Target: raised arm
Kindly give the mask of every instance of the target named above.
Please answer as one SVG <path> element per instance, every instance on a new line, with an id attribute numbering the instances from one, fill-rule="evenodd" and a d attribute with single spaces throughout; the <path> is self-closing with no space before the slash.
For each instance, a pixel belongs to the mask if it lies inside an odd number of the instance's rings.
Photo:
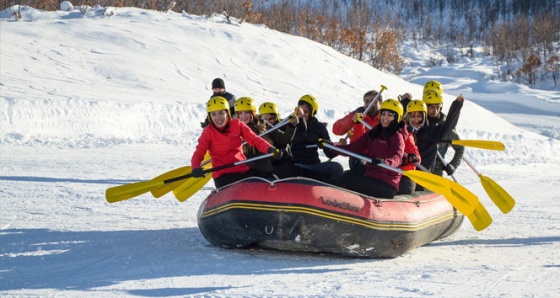
<path id="1" fill-rule="evenodd" d="M 464 98 L 462 94 L 457 97 L 457 98 L 452 104 L 444 124 L 443 123 L 442 132 L 440 138 L 444 140 L 449 140 L 452 136 L 452 132 L 455 128 L 458 122 L 461 110 L 463 106 Z"/>

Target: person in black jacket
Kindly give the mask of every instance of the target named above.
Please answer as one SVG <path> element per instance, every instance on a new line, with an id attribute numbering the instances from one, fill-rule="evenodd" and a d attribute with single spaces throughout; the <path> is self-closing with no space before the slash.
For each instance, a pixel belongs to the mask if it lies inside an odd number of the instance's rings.
<path id="1" fill-rule="evenodd" d="M 316 99 L 312 95 L 308 94 L 301 97 L 298 102 L 298 106 L 302 109 L 304 115 L 303 118 L 306 122 L 307 126 L 307 131 L 301 135 L 295 136 L 292 142 L 292 152 L 295 164 L 300 167 L 309 170 L 307 177 L 333 184 L 343 173 L 343 168 L 339 163 L 330 161 L 322 162 L 319 156 L 317 145 L 319 139 L 330 141 L 330 137 L 325 124 L 319 122 L 317 118 L 315 117 L 319 107 Z M 329 150 L 324 150 L 325 155 L 330 158 L 336 156 Z"/>
<path id="2" fill-rule="evenodd" d="M 213 94 L 210 96 L 210 100 L 213 97 L 219 96 L 224 98 L 227 100 L 230 107 L 230 115 L 232 115 L 232 117 L 235 117 L 235 111 L 234 107 L 236 100 L 236 96 L 226 91 L 225 86 L 223 79 L 219 78 L 215 78 L 212 82 L 211 86 Z M 202 128 L 206 127 L 209 123 L 209 121 L 206 117 L 205 119 L 202 123 L 201 121 L 201 126 Z"/>
<path id="3" fill-rule="evenodd" d="M 312 171 L 306 168 L 295 166 L 292 151 L 291 152 L 293 138 L 296 138 L 305 135 L 307 128 L 306 122 L 303 118 L 303 111 L 298 105 L 288 119 L 291 119 L 289 123 L 277 129 L 281 133 L 286 133 L 291 135 L 292 137 L 288 143 L 276 143 L 279 149 L 286 150 L 281 160 L 273 160 L 272 164 L 274 168 L 274 174 L 281 178 L 300 176 L 307 177 L 316 177 L 317 175 Z M 263 121 L 267 122 L 267 129 L 269 129 L 281 122 L 280 114 L 277 105 L 272 102 L 265 102 L 259 106 L 259 116 Z"/>
<path id="4" fill-rule="evenodd" d="M 443 101 L 443 85 L 438 81 L 433 80 L 426 83 L 423 90 L 424 94 L 423 100 L 426 102 L 428 110 L 427 114 L 427 118 L 430 123 L 438 123 L 443 124 L 446 120 L 446 115 L 442 113 Z M 439 157 L 437 158 L 432 173 L 442 176 L 444 170 L 450 177 L 454 173 L 455 169 L 460 165 L 465 148 L 459 145 L 451 145 L 455 152 L 451 161 L 446 166 Z M 453 127 L 453 129 L 441 138 L 445 140 L 459 140 L 459 136 Z M 439 153 L 444 158 L 449 147 L 449 144 L 439 144 Z M 440 96 L 428 96 L 432 94 L 436 93 Z"/>
<path id="5" fill-rule="evenodd" d="M 409 132 L 413 133 L 415 137 L 417 146 L 421 156 L 421 165 L 431 172 L 434 171 L 437 158 L 438 141 L 447 139 L 451 134 L 457 124 L 464 101 L 464 97 L 461 95 L 452 103 L 446 121 L 442 122 L 431 122 L 427 114 L 426 99 L 429 102 L 437 100 L 431 97 L 440 97 L 440 94 L 432 90 L 425 92 L 423 101 L 418 100 L 414 100 L 409 103 L 407 109 L 407 114 L 405 118 Z M 423 188 L 417 185 L 416 191 Z M 415 120 L 417 116 L 422 116 L 417 121 Z"/>
<path id="6" fill-rule="evenodd" d="M 276 129 L 265 134 L 261 137 L 283 152 L 281 159 L 263 159 L 252 162 L 248 164 L 250 168 L 260 173 L 272 175 L 276 178 L 282 178 L 299 176 L 303 176 L 302 169 L 294 165 L 290 148 L 292 140 L 299 126 L 299 117 L 291 117 L 289 122 L 284 128 L 284 130 Z M 248 97 L 241 97 L 236 101 L 235 108 L 237 118 L 251 128 L 255 134 L 260 135 L 273 127 L 269 123 L 261 119 L 256 114 L 257 109 L 253 99 Z M 249 158 L 262 155 L 262 153 L 248 144 L 242 145 L 245 157 Z"/>

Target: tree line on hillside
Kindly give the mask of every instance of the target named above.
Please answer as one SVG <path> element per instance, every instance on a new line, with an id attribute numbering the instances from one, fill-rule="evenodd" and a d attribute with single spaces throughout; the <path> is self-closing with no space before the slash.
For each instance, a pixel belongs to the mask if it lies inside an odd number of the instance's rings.
<path id="1" fill-rule="evenodd" d="M 164 11 L 171 10 L 209 17 L 216 13 L 224 14 L 230 22 L 234 17 L 242 22 L 263 24 L 274 30 L 311 39 L 329 46 L 344 54 L 369 64 L 376 68 L 397 74 L 403 72 L 404 60 L 400 53 L 403 41 L 408 40 L 431 44 L 450 64 L 462 56 L 472 57 L 474 47 L 483 46 L 485 55 L 493 57 L 497 66 L 497 76 L 501 79 L 513 78 L 518 82 L 534 85 L 539 80 L 552 79 L 556 87 L 560 76 L 560 60 L 558 55 L 560 40 L 560 3 L 555 0 L 528 1 L 524 0 L 387 0 L 383 1 L 349 0 L 313 1 L 293 0 L 96 0 L 81 0 L 73 5 L 95 6 L 136 7 Z M 37 9 L 59 10 L 61 0 L 31 0 L 27 3 L 17 0 L 1 0 L 5 7 L 17 4 L 27 4 Z M 440 65 L 445 61 L 433 58 L 425 63 L 429 66 Z"/>

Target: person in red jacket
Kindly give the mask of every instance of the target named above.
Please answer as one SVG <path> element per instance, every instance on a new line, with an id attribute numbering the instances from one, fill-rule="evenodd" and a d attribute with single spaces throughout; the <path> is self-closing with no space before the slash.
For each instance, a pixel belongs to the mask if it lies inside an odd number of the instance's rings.
<path id="1" fill-rule="evenodd" d="M 356 140 L 369 130 L 368 128 L 359 121 L 359 117 L 362 117 L 371 127 L 375 127 L 379 122 L 378 114 L 380 105 L 383 100 L 381 95 L 373 105 L 373 107 L 369 110 L 367 115 L 362 115 L 363 111 L 369 106 L 372 101 L 379 94 L 374 89 L 365 93 L 363 97 L 363 106 L 358 108 L 344 117 L 336 121 L 333 125 L 332 131 L 336 135 L 344 135 L 351 131 L 350 139 L 350 143 Z"/>
<path id="2" fill-rule="evenodd" d="M 362 114 L 379 93 L 374 90 L 372 90 L 365 93 L 363 97 L 363 106 L 358 108 L 344 117 L 336 121 L 333 125 L 332 132 L 336 135 L 342 135 L 347 134 L 347 138 L 349 138 L 351 144 L 369 130 L 366 126 L 358 120 L 361 118 L 372 127 L 374 127 L 379 124 L 379 108 L 382 101 L 382 97 L 381 94 L 365 116 Z M 365 163 L 360 160 L 350 156 L 349 161 L 350 173 L 360 176 L 364 175 L 365 167 Z M 345 137 L 338 142 L 342 145 L 347 144 Z"/>
<path id="3" fill-rule="evenodd" d="M 401 130 L 401 132 L 405 139 L 404 138 L 405 145 L 402 164 L 399 168 L 405 171 L 410 170 L 416 170 L 416 163 L 420 163 L 421 159 L 418 147 L 417 147 L 413 133 L 409 133 L 407 129 L 405 124 Z M 398 194 L 410 194 L 414 191 L 416 187 L 416 183 L 407 176 L 402 176 L 399 185 L 399 189 Z"/>
<path id="4" fill-rule="evenodd" d="M 201 167 L 201 163 L 206 153 L 209 152 L 212 162 L 213 167 L 217 167 L 234 163 L 239 161 L 246 160 L 242 147 L 243 140 L 263 153 L 272 153 L 275 159 L 280 159 L 282 156 L 282 151 L 274 147 L 269 143 L 255 134 L 248 126 L 238 119 L 232 119 L 228 102 L 225 98 L 217 96 L 210 99 L 207 104 L 207 111 L 210 124 L 204 128 L 191 159 L 192 173 L 193 177 L 204 177 L 204 173 Z M 248 177 L 257 176 L 262 175 L 250 169 L 247 164 L 241 164 L 239 165 L 230 167 L 212 172 L 212 177 L 217 188 L 224 186 Z"/>
<path id="5" fill-rule="evenodd" d="M 335 145 L 338 147 L 358 154 L 362 154 L 367 150 L 367 156 L 372 159 L 372 163 L 366 165 L 365 175 L 361 176 L 357 176 L 345 173 L 337 180 L 336 185 L 374 197 L 387 198 L 393 198 L 399 190 L 399 185 L 402 174 L 375 165 L 382 163 L 395 167 L 401 166 L 405 145 L 404 137 L 402 132 L 405 123 L 401 122 L 403 114 L 403 108 L 399 101 L 392 99 L 388 99 L 382 103 L 379 112 L 380 123 L 358 139 L 348 145 Z M 323 147 L 323 142 L 320 141 L 318 145 Z M 334 149 L 332 153 L 339 154 Z"/>

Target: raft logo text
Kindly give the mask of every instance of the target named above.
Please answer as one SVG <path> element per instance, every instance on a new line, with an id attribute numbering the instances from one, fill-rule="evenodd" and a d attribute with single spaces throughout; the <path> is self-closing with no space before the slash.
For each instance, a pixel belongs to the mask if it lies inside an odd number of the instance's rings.
<path id="1" fill-rule="evenodd" d="M 321 197 L 322 203 L 325 205 L 329 205 L 342 209 L 358 212 L 360 211 L 360 207 L 354 206 L 347 202 L 340 202 L 335 199 L 333 200 L 323 197 Z"/>

